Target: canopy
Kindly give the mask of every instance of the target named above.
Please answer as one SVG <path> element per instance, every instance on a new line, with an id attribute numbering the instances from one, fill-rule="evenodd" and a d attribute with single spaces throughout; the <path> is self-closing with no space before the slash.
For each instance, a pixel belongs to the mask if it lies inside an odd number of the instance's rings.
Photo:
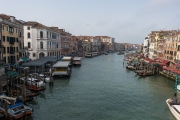
<path id="1" fill-rule="evenodd" d="M 18 76 L 19 74 L 17 72 L 9 71 L 6 73 L 7 75 L 13 77 L 14 76 Z"/>
<path id="2" fill-rule="evenodd" d="M 29 60 L 29 58 L 23 57 L 24 58 L 20 58 L 25 62 L 28 62 Z"/>

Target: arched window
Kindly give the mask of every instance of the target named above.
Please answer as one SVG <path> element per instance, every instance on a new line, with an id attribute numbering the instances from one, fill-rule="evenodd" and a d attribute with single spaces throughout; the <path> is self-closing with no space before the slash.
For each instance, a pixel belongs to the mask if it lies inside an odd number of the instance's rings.
<path id="1" fill-rule="evenodd" d="M 27 35 L 29 39 L 30 37 L 30 33 L 28 31 Z"/>
<path id="2" fill-rule="evenodd" d="M 43 38 L 43 33 L 44 32 L 40 31 L 40 38 Z"/>
<path id="3" fill-rule="evenodd" d="M 43 42 L 41 40 L 40 44 L 40 48 L 43 49 Z"/>
<path id="4" fill-rule="evenodd" d="M 28 42 L 28 48 L 31 48 L 31 44 L 32 43 Z"/>

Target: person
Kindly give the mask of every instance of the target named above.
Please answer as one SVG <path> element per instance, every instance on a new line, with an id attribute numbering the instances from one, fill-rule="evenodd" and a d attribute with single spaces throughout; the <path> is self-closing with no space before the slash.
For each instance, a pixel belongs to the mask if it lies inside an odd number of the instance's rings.
<path id="1" fill-rule="evenodd" d="M 173 105 L 178 105 L 178 101 L 176 97 L 175 97 L 173 101 Z"/>

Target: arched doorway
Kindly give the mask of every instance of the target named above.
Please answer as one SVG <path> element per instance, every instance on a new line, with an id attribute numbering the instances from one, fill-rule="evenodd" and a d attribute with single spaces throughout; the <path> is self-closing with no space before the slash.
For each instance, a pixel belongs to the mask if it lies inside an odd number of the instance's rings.
<path id="1" fill-rule="evenodd" d="M 45 54 L 41 52 L 40 54 L 39 52 L 39 59 L 44 57 L 45 55 Z"/>

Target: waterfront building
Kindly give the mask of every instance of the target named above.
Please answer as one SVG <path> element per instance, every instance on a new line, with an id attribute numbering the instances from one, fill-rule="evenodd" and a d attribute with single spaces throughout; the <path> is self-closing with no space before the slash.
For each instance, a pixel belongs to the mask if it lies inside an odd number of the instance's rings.
<path id="1" fill-rule="evenodd" d="M 98 52 L 98 55 L 101 51 L 101 42 L 100 38 L 95 36 L 96 37 L 92 37 L 90 40 L 92 47 L 92 51 L 94 51 Z"/>
<path id="2" fill-rule="evenodd" d="M 16 20 L 16 24 L 18 25 L 18 45 L 19 59 L 23 58 L 24 56 L 25 58 L 25 54 L 24 43 L 24 28 L 23 24 L 26 22 L 21 20 Z"/>
<path id="3" fill-rule="evenodd" d="M 3 54 L 3 50 L 2 39 L 2 24 L 0 22 L 0 76 L 4 74 L 5 73 L 4 68 Z"/>
<path id="4" fill-rule="evenodd" d="M 18 24 L 17 26 L 15 18 L 14 16 L 10 16 L 5 14 L 0 14 L 0 21 L 2 26 L 2 30 L 1 35 L 2 33 L 2 44 L 4 48 L 3 49 L 3 57 L 5 64 L 9 63 L 14 64 L 19 60 L 18 43 Z"/>
<path id="5" fill-rule="evenodd" d="M 120 43 L 115 42 L 115 51 L 120 51 Z"/>
<path id="6" fill-rule="evenodd" d="M 158 44 L 157 51 L 157 58 L 166 59 L 165 56 L 166 42 L 166 38 L 164 38 L 168 35 L 169 31 L 160 31 L 159 34 Z"/>
<path id="7" fill-rule="evenodd" d="M 40 23 L 34 21 L 31 21 L 24 23 L 24 46 L 27 51 L 28 49 L 28 54 L 30 59 L 33 60 L 41 58 L 47 56 L 54 56 L 59 57 L 60 55 L 60 34 L 58 30 L 55 30 Z"/>
<path id="8" fill-rule="evenodd" d="M 108 43 L 109 52 L 110 51 L 114 51 L 115 50 L 114 46 L 115 48 L 114 42 L 115 44 L 115 38 L 107 36 L 95 36 L 98 37 L 102 40 L 100 41 L 103 42 L 107 44 Z"/>
<path id="9" fill-rule="evenodd" d="M 159 36 L 159 32 L 161 31 L 151 31 L 151 33 L 149 35 L 149 53 L 148 57 L 151 59 L 156 59 L 157 57 L 158 42 Z"/>
<path id="10" fill-rule="evenodd" d="M 117 43 L 116 41 L 115 46 L 115 51 L 125 51 L 125 43 Z"/>
<path id="11" fill-rule="evenodd" d="M 144 56 L 146 56 L 147 58 L 149 51 L 149 36 L 145 37 L 145 38 L 143 42 L 143 52 Z"/>
<path id="12" fill-rule="evenodd" d="M 76 36 L 72 36 L 71 39 L 70 45 L 71 47 L 71 51 L 72 49 L 71 53 L 76 54 L 78 54 L 78 38 Z"/>
<path id="13" fill-rule="evenodd" d="M 72 34 L 67 32 L 63 29 L 59 29 L 61 36 L 61 54 L 64 55 L 68 55 L 72 53 L 71 44 L 71 36 Z"/>
<path id="14" fill-rule="evenodd" d="M 180 30 L 178 30 L 177 37 L 178 41 L 177 39 L 177 53 L 176 57 L 175 62 L 180 64 Z"/>
<path id="15" fill-rule="evenodd" d="M 177 42 L 178 38 L 177 31 L 173 30 L 172 32 L 171 30 L 168 36 L 166 36 L 166 45 L 165 58 L 170 61 L 172 62 L 170 63 L 174 63 L 176 58 L 177 52 Z"/>

